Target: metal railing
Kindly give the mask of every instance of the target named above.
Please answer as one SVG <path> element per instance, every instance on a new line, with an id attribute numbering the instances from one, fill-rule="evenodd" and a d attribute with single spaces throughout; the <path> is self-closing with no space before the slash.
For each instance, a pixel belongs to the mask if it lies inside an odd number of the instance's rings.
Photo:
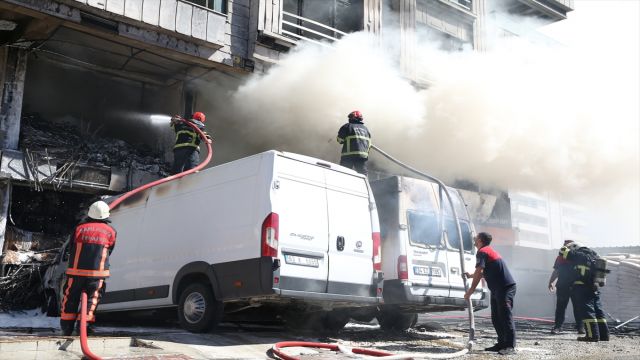
<path id="1" fill-rule="evenodd" d="M 334 42 L 340 40 L 343 36 L 347 35 L 347 33 L 321 23 L 286 11 L 282 11 L 282 35 L 298 40 L 303 40 L 318 44 L 318 45 L 327 46 L 326 42 L 322 41 Z"/>

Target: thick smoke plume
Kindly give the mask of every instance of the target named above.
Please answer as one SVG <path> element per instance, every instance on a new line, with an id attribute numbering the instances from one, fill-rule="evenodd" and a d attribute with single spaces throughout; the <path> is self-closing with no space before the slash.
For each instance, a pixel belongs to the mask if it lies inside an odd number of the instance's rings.
<path id="1" fill-rule="evenodd" d="M 437 50 L 433 44 L 419 44 L 417 50 L 416 72 L 431 80 L 427 88 L 417 88 L 401 74 L 391 54 L 396 54 L 395 44 L 387 44 L 366 34 L 358 33 L 347 37 L 330 48 L 301 44 L 264 75 L 256 75 L 233 92 L 216 96 L 217 108 L 227 108 L 226 119 L 219 119 L 229 138 L 223 142 L 222 153 L 243 155 L 272 148 L 314 156 L 338 162 L 340 148 L 335 139 L 338 128 L 344 123 L 349 112 L 356 109 L 362 111 L 376 145 L 411 165 L 448 181 L 467 178 L 483 186 L 551 193 L 570 201 L 584 197 L 601 200 L 613 194 L 623 194 L 633 213 L 637 213 L 640 176 L 639 121 L 640 114 L 637 101 L 640 97 L 637 53 L 622 55 L 627 49 L 614 49 L 604 55 L 598 43 L 585 52 L 562 46 L 534 44 L 519 38 L 493 39 L 487 52 L 467 51 L 448 53 Z M 373 166 L 383 168 L 389 165 L 380 156 L 372 155 Z"/>

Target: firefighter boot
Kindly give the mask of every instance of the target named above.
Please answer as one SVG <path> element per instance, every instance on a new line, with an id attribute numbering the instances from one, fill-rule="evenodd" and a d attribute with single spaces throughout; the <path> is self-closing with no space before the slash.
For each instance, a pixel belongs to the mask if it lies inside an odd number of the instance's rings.
<path id="1" fill-rule="evenodd" d="M 598 325 L 600 338 L 598 339 L 601 341 L 609 341 L 609 331 L 608 326 L 605 319 L 598 319 Z"/>
<path id="2" fill-rule="evenodd" d="M 75 320 L 62 320 L 60 321 L 61 331 L 63 336 L 71 336 L 73 332 L 75 323 Z"/>

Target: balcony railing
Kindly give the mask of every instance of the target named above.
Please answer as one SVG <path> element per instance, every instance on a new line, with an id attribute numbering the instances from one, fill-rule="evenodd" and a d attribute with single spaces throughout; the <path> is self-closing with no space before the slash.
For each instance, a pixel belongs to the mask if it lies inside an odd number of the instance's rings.
<path id="1" fill-rule="evenodd" d="M 347 33 L 321 23 L 286 11 L 282 11 L 282 33 L 283 35 L 296 40 L 303 40 L 326 46 L 326 41 L 333 42 L 340 40 L 343 36 L 347 35 Z"/>

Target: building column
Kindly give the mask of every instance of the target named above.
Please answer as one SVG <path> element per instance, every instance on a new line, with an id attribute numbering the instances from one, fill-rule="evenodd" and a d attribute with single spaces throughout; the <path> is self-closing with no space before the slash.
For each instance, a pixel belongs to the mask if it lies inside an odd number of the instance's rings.
<path id="1" fill-rule="evenodd" d="M 28 54 L 25 50 L 11 47 L 2 47 L 0 50 L 0 70 L 3 74 L 0 79 L 1 83 L 0 112 L 0 149 L 7 149 L 16 150 L 18 147 L 23 96 Z"/>
<path id="2" fill-rule="evenodd" d="M 4 246 L 6 231 L 7 220 L 9 217 L 9 204 L 11 189 L 11 184 L 8 180 L 0 182 L 0 258 L 4 253 Z M 0 276 L 4 276 L 3 269 L 0 269 Z"/>

